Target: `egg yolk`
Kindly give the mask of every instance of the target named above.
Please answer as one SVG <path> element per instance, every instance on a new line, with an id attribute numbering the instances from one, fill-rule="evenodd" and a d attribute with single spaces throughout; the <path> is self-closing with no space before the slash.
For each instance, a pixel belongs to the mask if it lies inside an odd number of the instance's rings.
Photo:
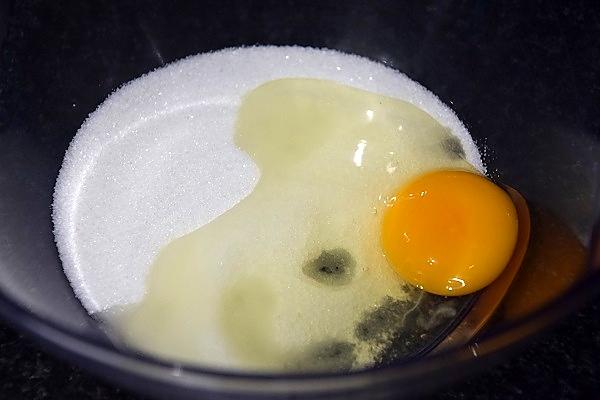
<path id="1" fill-rule="evenodd" d="M 396 272 L 406 281 L 434 294 L 456 296 L 474 292 L 491 283 L 502 271 L 511 257 L 516 244 L 518 224 L 515 206 L 506 192 L 481 175 L 463 171 L 436 171 L 418 177 L 399 190 L 384 213 L 382 227 L 382 247 L 385 255 Z"/>

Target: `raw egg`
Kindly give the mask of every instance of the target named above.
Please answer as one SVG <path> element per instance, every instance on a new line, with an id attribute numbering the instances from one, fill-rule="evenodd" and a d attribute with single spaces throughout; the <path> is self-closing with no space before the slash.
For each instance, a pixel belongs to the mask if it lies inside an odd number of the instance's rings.
<path id="1" fill-rule="evenodd" d="M 165 246 L 157 257 L 148 277 L 146 297 L 122 321 L 121 328 L 128 341 L 143 349 L 177 360 L 209 363 L 217 361 L 226 366 L 257 370 L 348 370 L 373 365 L 389 347 L 396 333 L 403 328 L 405 314 L 413 308 L 417 299 L 408 296 L 412 291 L 386 260 L 379 240 L 384 212 L 391 203 L 394 189 L 429 171 L 444 169 L 476 170 L 467 160 L 463 143 L 427 113 L 407 102 L 323 80 L 295 78 L 275 80 L 260 85 L 244 97 L 237 116 L 235 142 L 258 166 L 261 176 L 251 194 L 213 221 Z M 391 236 L 402 239 L 402 232 L 389 231 Z"/>
<path id="2" fill-rule="evenodd" d="M 483 176 L 471 172 L 446 170 L 427 173 L 402 186 L 394 196 L 385 213 L 382 225 L 382 246 L 386 256 L 395 271 L 404 279 L 430 293 L 453 296 L 472 293 L 490 284 L 502 271 L 510 259 L 516 243 L 518 226 L 516 210 L 508 194 L 502 189 Z"/>

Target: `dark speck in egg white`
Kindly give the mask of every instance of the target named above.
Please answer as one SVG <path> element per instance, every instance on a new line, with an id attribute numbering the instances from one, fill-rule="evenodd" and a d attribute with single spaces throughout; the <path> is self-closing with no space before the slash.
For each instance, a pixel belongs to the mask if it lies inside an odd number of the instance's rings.
<path id="1" fill-rule="evenodd" d="M 463 147 L 459 139 L 455 137 L 451 137 L 442 141 L 441 145 L 444 150 L 453 158 L 457 159 L 461 158 L 465 158 L 466 155 Z"/>
<path id="2" fill-rule="evenodd" d="M 361 320 L 357 325 L 355 329 L 355 336 L 360 340 L 370 342 L 379 342 L 382 344 L 387 341 L 392 334 L 402 326 L 404 317 L 415 304 L 407 300 L 399 300 L 386 295 L 377 307 L 372 310 L 365 312 Z"/>
<path id="3" fill-rule="evenodd" d="M 341 248 L 336 248 L 328 250 L 323 250 L 318 257 L 307 262 L 302 269 L 304 274 L 320 283 L 330 286 L 335 286 L 347 284 L 351 281 L 355 273 L 356 267 L 356 262 L 348 250 Z"/>
<path id="4" fill-rule="evenodd" d="M 350 370 L 356 359 L 355 347 L 352 343 L 336 340 L 325 340 L 311 346 L 306 353 L 297 363 L 297 367 L 301 370 L 307 368 L 319 370 L 337 371 L 341 372 Z"/>

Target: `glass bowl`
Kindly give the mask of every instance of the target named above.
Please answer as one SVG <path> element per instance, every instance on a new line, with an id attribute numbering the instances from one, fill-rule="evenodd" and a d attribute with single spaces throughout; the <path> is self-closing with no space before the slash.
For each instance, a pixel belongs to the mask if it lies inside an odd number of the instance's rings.
<path id="1" fill-rule="evenodd" d="M 430 391 L 495 363 L 526 344 L 527 340 L 571 312 L 600 292 L 600 242 L 598 220 L 600 197 L 600 119 L 596 112 L 598 33 L 580 22 L 581 15 L 594 12 L 576 4 L 544 8 L 481 3 L 466 5 L 377 2 L 239 1 L 201 2 L 189 1 L 89 3 L 85 2 L 26 2 L 4 2 L 0 8 L 0 166 L 0 316 L 33 337 L 52 352 L 118 384 L 155 397 L 200 398 L 272 398 L 293 396 L 300 398 L 403 398 Z M 491 324 L 468 344 L 448 345 L 430 354 L 363 371 L 342 374 L 260 375 L 200 368 L 166 362 L 115 347 L 78 302 L 64 276 L 54 242 L 50 215 L 54 183 L 65 151 L 73 135 L 89 113 L 120 85 L 167 63 L 200 52 L 254 44 L 295 45 L 330 48 L 361 55 L 398 69 L 434 92 L 457 112 L 480 147 L 492 177 L 519 190 L 527 199 L 532 212 L 532 239 L 525 265 Z"/>

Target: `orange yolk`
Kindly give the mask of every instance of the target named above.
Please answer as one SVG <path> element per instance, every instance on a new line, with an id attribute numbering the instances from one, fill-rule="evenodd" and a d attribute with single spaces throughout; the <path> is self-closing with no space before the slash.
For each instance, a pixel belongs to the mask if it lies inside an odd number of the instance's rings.
<path id="1" fill-rule="evenodd" d="M 481 175 L 462 171 L 437 171 L 419 177 L 400 189 L 395 196 L 395 200 L 384 212 L 382 228 L 382 244 L 385 255 L 397 273 L 406 281 L 434 294 L 456 296 L 474 292 L 491 283 L 502 271 L 510 259 L 516 244 L 518 226 L 516 209 L 509 196 L 505 191 Z"/>

